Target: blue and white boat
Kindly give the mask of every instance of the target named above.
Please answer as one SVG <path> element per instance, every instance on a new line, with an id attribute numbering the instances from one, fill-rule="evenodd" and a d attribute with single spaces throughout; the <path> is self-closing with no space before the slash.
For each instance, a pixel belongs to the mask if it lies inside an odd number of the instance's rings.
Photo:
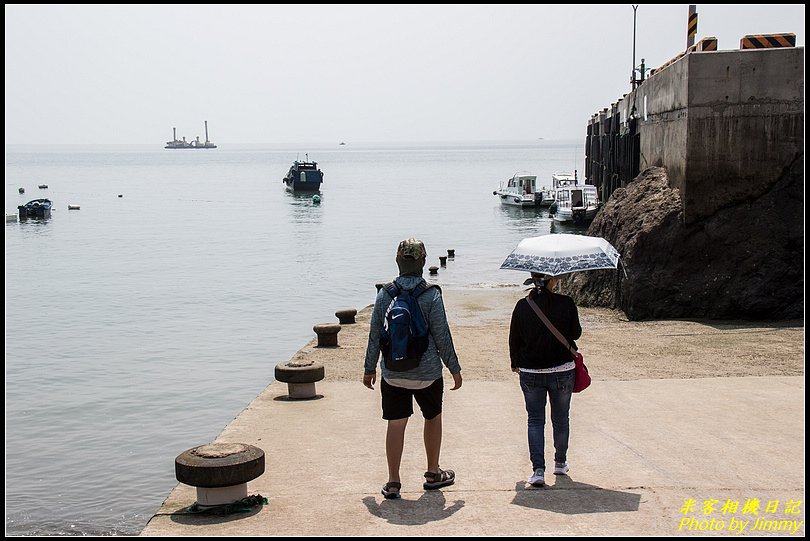
<path id="1" fill-rule="evenodd" d="M 29 218 L 50 218 L 51 214 L 52 202 L 48 199 L 35 199 L 23 205 L 18 205 L 19 219 L 21 220 L 25 220 Z"/>
<path id="2" fill-rule="evenodd" d="M 323 178 L 323 172 L 317 167 L 317 162 L 311 161 L 300 161 L 296 160 L 290 168 L 287 174 L 283 179 L 286 189 L 293 192 L 310 191 L 319 191 Z"/>

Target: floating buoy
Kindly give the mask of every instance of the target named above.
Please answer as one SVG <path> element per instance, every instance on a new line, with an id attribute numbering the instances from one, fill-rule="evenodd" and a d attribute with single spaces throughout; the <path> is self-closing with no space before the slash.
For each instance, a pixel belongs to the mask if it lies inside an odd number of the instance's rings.
<path id="1" fill-rule="evenodd" d="M 118 194 L 118 198 L 122 198 L 124 196 L 122 194 Z"/>
<path id="2" fill-rule="evenodd" d="M 20 187 L 18 190 L 20 194 L 24 193 L 25 191 L 23 187 Z"/>
<path id="3" fill-rule="evenodd" d="M 80 206 L 75 204 L 69 204 L 68 206 L 68 210 L 80 210 Z"/>
<path id="4" fill-rule="evenodd" d="M 319 204 L 321 200 L 320 196 L 316 194 L 312 196 L 312 200 L 313 204 Z"/>
<path id="5" fill-rule="evenodd" d="M 48 185 L 46 184 L 41 184 L 37 186 L 41 189 L 47 189 L 48 187 Z"/>

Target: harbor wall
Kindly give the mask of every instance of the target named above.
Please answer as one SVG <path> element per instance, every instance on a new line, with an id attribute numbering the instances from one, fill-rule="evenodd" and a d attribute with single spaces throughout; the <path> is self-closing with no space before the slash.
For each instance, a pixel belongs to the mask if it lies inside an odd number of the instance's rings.
<path id="1" fill-rule="evenodd" d="M 671 187 L 679 190 L 684 208 L 682 219 L 689 224 L 712 215 L 718 209 L 758 197 L 772 186 L 796 160 L 804 161 L 804 47 L 693 52 L 683 55 L 655 72 L 637 88 L 609 107 L 593 115 L 588 124 L 586 140 L 586 182 L 596 185 L 604 202 L 615 189 L 625 186 L 642 170 L 655 166 L 666 167 Z"/>

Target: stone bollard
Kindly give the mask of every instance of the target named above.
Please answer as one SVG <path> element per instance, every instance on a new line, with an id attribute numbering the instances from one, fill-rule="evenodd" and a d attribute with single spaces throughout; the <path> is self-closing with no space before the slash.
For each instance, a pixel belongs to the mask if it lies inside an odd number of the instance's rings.
<path id="1" fill-rule="evenodd" d="M 447 251 L 449 259 L 450 258 L 454 258 L 455 254 L 455 250 L 453 249 L 448 249 Z"/>
<path id="2" fill-rule="evenodd" d="M 280 363 L 275 366 L 275 380 L 288 384 L 288 397 L 291 399 L 307 399 L 317 397 L 315 383 L 324 379 L 324 368 L 323 364 L 312 360 L 292 360 L 285 363 Z"/>
<path id="3" fill-rule="evenodd" d="M 313 329 L 316 333 L 318 337 L 317 347 L 338 347 L 338 334 L 341 329 L 340 324 L 330 323 L 323 323 L 314 325 Z"/>
<path id="4" fill-rule="evenodd" d="M 357 310 L 353 308 L 349 308 L 347 309 L 341 309 L 335 312 L 335 316 L 339 319 L 340 324 L 355 324 L 355 317 L 357 313 Z"/>
<path id="5" fill-rule="evenodd" d="M 442 267 L 446 267 L 447 257 L 448 256 L 439 256 L 440 264 Z"/>
<path id="6" fill-rule="evenodd" d="M 379 292 L 385 285 L 384 283 L 376 283 L 375 286 L 377 291 Z"/>
<path id="7" fill-rule="evenodd" d="M 263 474 L 265 470 L 265 455 L 263 450 L 251 445 L 239 443 L 212 443 L 186 450 L 175 458 L 176 479 L 180 482 L 197 488 L 197 505 L 203 508 L 231 504 L 247 497 L 247 483 Z"/>
<path id="8" fill-rule="evenodd" d="M 430 266 L 429 269 L 429 274 L 432 275 L 437 275 L 438 273 L 438 267 L 434 266 Z"/>

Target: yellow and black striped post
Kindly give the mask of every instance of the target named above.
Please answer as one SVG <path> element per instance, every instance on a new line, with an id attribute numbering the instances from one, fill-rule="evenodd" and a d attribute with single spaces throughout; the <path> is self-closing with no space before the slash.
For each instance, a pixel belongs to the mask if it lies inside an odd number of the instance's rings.
<path id="1" fill-rule="evenodd" d="M 747 35 L 742 38 L 740 44 L 740 49 L 772 48 L 791 47 L 795 47 L 796 38 L 794 33 L 781 33 L 779 34 L 751 35 Z"/>
<path id="2" fill-rule="evenodd" d="M 694 43 L 695 38 L 697 31 L 697 27 L 698 15 L 696 11 L 696 5 L 689 5 L 688 20 L 687 43 L 686 48 L 689 49 Z"/>

